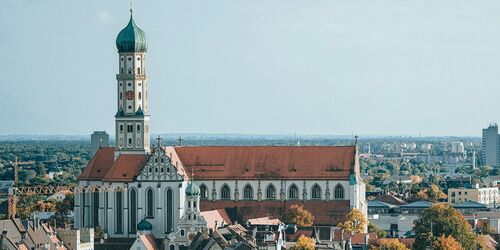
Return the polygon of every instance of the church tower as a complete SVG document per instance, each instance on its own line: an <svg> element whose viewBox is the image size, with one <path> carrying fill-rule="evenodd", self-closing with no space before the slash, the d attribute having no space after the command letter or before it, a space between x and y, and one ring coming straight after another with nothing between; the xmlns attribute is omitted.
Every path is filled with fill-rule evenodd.
<svg viewBox="0 0 500 250"><path fill-rule="evenodd" d="M116 39L116 44L119 56L119 72L116 76L117 82L117 112L115 116L115 131L116 145L115 158L120 154L145 154L150 152L150 133L148 109L147 77L145 67L147 47L147 38L145 32L140 29L134 22L131 9L131 14L129 22L125 28L121 30Z"/></svg>

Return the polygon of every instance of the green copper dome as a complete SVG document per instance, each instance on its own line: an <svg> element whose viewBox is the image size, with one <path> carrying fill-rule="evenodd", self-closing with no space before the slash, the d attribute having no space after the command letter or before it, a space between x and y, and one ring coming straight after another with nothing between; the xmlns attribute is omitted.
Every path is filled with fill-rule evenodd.
<svg viewBox="0 0 500 250"><path fill-rule="evenodd" d="M185 194L189 196L198 195L200 194L200 189L196 184L191 181L190 181L185 191Z"/></svg>
<svg viewBox="0 0 500 250"><path fill-rule="evenodd" d="M130 20L128 24L125 28L121 30L116 39L116 45L119 52L147 52L147 38L145 32L138 27L136 25L131 14Z"/></svg>
<svg viewBox="0 0 500 250"><path fill-rule="evenodd" d="M137 230L142 231L151 231L152 229L152 224L147 221L147 220L144 219L140 221L137 226Z"/></svg>

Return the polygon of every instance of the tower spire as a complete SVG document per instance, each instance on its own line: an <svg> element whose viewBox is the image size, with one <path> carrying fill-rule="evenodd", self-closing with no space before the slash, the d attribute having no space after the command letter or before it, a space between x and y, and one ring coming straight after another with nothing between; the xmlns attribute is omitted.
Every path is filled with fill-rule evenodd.
<svg viewBox="0 0 500 250"><path fill-rule="evenodd" d="M134 1L130 0L129 4L130 6L130 13L132 17L133 11L133 2Z"/></svg>

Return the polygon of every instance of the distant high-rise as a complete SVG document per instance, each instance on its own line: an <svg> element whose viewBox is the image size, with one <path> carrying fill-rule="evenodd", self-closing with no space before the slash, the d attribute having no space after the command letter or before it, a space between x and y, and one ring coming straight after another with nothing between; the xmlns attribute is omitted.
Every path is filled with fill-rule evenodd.
<svg viewBox="0 0 500 250"><path fill-rule="evenodd" d="M91 156L95 156L94 155L100 147L108 147L109 145L109 135L104 131L94 131L94 132L91 136Z"/></svg>
<svg viewBox="0 0 500 250"><path fill-rule="evenodd" d="M487 128L483 129L482 134L482 150L481 159L483 165L498 166L500 165L500 143L498 131L498 126L496 123L492 123Z"/></svg>

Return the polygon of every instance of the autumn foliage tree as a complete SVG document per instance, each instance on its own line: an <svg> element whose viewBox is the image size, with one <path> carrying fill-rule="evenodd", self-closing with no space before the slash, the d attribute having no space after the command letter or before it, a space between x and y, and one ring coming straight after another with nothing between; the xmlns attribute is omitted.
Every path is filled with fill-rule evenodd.
<svg viewBox="0 0 500 250"><path fill-rule="evenodd" d="M378 246L373 246L369 249L372 250L410 250L404 244L400 242L396 239L381 239Z"/></svg>
<svg viewBox="0 0 500 250"><path fill-rule="evenodd" d="M460 244L463 249L476 249L477 239L476 241L476 236L471 227L464 218L460 212L452 208L447 204L437 204L423 211L419 217L415 222L415 226L414 228L416 236L414 247L417 249L424 249L432 244L436 239L436 237L442 236L446 237L451 236Z"/></svg>
<svg viewBox="0 0 500 250"><path fill-rule="evenodd" d="M300 227L305 226L313 226L314 216L302 206L296 205L291 205L289 209L285 215L285 222L291 224L289 223L294 224Z"/></svg>
<svg viewBox="0 0 500 250"><path fill-rule="evenodd" d="M433 202L434 202L447 198L447 195L443 192L441 190L438 185L432 184L431 185L429 188L425 189L422 190L417 193L417 196L419 199L426 200Z"/></svg>
<svg viewBox="0 0 500 250"><path fill-rule="evenodd" d="M451 236L444 237L446 236L443 235L439 237L433 242L433 249L436 250L461 250L463 249L461 245Z"/></svg>
<svg viewBox="0 0 500 250"><path fill-rule="evenodd" d="M346 219L344 222L338 224L338 227L342 228L345 232L354 233L364 232L367 225L367 219L365 216L359 209L354 208L347 214Z"/></svg>
<svg viewBox="0 0 500 250"><path fill-rule="evenodd" d="M291 247L292 250L314 250L315 248L315 242L312 238L306 237L303 235L302 235L298 238L297 243L295 246Z"/></svg>

